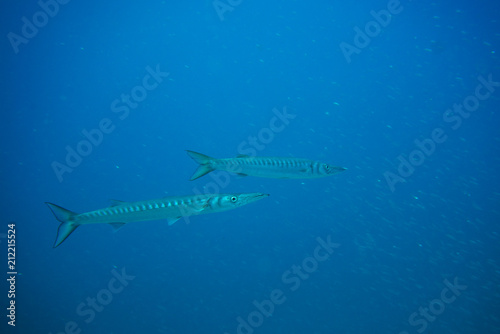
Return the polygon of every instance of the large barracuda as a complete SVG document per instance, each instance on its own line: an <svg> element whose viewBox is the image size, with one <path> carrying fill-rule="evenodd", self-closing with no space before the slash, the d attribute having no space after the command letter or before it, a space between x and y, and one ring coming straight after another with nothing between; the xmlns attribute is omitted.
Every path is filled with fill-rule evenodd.
<svg viewBox="0 0 500 334"><path fill-rule="evenodd" d="M270 195L269 194L257 193L243 193L241 194L210 194L168 197L160 199L135 202L124 202L114 200L112 205L109 207L89 212L78 214L51 203L46 202L60 224L55 242L53 248L58 247L79 225L94 224L109 224L118 229L127 223L142 221L166 219L170 226L182 217L230 210L254 202Z"/></svg>
<svg viewBox="0 0 500 334"><path fill-rule="evenodd" d="M336 174L346 170L346 168L334 166L326 163L305 159L281 157L253 157L242 155L232 158L217 159L192 151L187 150L188 155L200 165L193 175L190 180L194 180L215 170L221 170L237 174L241 176L245 176L249 175L253 176L271 178L289 178L293 179L304 178L315 178L324 177Z"/></svg>

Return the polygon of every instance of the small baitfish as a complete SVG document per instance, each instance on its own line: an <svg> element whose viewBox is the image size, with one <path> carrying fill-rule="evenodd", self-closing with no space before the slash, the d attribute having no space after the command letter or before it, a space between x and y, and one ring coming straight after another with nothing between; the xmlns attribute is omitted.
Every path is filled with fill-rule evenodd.
<svg viewBox="0 0 500 334"><path fill-rule="evenodd" d="M193 175L190 180L194 180L215 170L221 170L237 174L241 176L253 176L271 178L289 178L293 179L306 178L315 178L324 177L336 174L346 170L346 168L334 166L326 163L305 159L281 157L253 157L242 155L232 158L217 159L192 151L187 150L188 155L200 165Z"/></svg>
<svg viewBox="0 0 500 334"><path fill-rule="evenodd" d="M240 194L209 194L185 196L176 196L153 200L134 202L124 202L114 200L110 207L84 213L78 214L51 203L46 202L53 213L57 220L61 222L53 248L59 246L79 225L94 224L109 224L118 229L127 223L142 221L166 219L170 226L182 217L230 210L256 201L269 196L269 194L257 193L242 193Z"/></svg>

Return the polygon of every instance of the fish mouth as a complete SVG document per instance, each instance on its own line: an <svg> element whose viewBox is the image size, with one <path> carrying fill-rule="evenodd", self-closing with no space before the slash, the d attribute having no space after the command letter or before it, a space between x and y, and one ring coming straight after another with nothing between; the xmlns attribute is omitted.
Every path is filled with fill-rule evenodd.
<svg viewBox="0 0 500 334"><path fill-rule="evenodd" d="M329 174L333 174L342 172L347 170L347 168L343 167L335 167L330 171L333 171Z"/></svg>
<svg viewBox="0 0 500 334"><path fill-rule="evenodd" d="M255 193L253 194L249 194L247 200L251 202L259 200L264 198L270 196L270 194L260 193Z"/></svg>

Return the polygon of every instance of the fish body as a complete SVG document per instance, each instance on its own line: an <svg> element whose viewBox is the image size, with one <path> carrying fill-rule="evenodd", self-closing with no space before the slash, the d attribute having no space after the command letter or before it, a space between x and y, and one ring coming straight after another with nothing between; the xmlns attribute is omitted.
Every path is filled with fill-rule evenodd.
<svg viewBox="0 0 500 334"><path fill-rule="evenodd" d="M326 163L307 159L283 157L253 157L241 155L234 158L229 158L217 159L192 151L187 150L188 155L200 165L193 175L190 180L194 180L215 170L221 170L237 174L241 176L252 176L270 178L285 178L292 179L325 177L339 173L347 168L334 166Z"/></svg>
<svg viewBox="0 0 500 334"><path fill-rule="evenodd" d="M124 202L114 200L112 205L106 208L79 214L68 210L52 203L46 202L56 218L61 223L58 229L58 233L54 244L54 248L58 246L80 225L93 224L109 224L117 229L128 223L142 221L166 219L170 226L182 217L230 210L253 202L268 196L268 194L256 193L243 193L241 194L211 194L184 196L176 196L153 200L133 202Z"/></svg>

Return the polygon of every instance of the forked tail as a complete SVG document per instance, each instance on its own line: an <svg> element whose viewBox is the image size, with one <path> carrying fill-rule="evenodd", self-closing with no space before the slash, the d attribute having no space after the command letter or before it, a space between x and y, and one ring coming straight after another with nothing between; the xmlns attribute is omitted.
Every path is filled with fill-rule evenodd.
<svg viewBox="0 0 500 334"><path fill-rule="evenodd" d="M209 165L210 161L214 159L213 158L203 154L192 151L187 150L187 154L194 160L199 164L200 164L195 172L190 179L191 181L201 177L213 171L215 169Z"/></svg>
<svg viewBox="0 0 500 334"><path fill-rule="evenodd" d="M47 202L46 203L53 213L57 220L61 222L59 226L56 239L53 247L55 248L59 246L79 225L72 221L74 216L78 214L51 203Z"/></svg>

